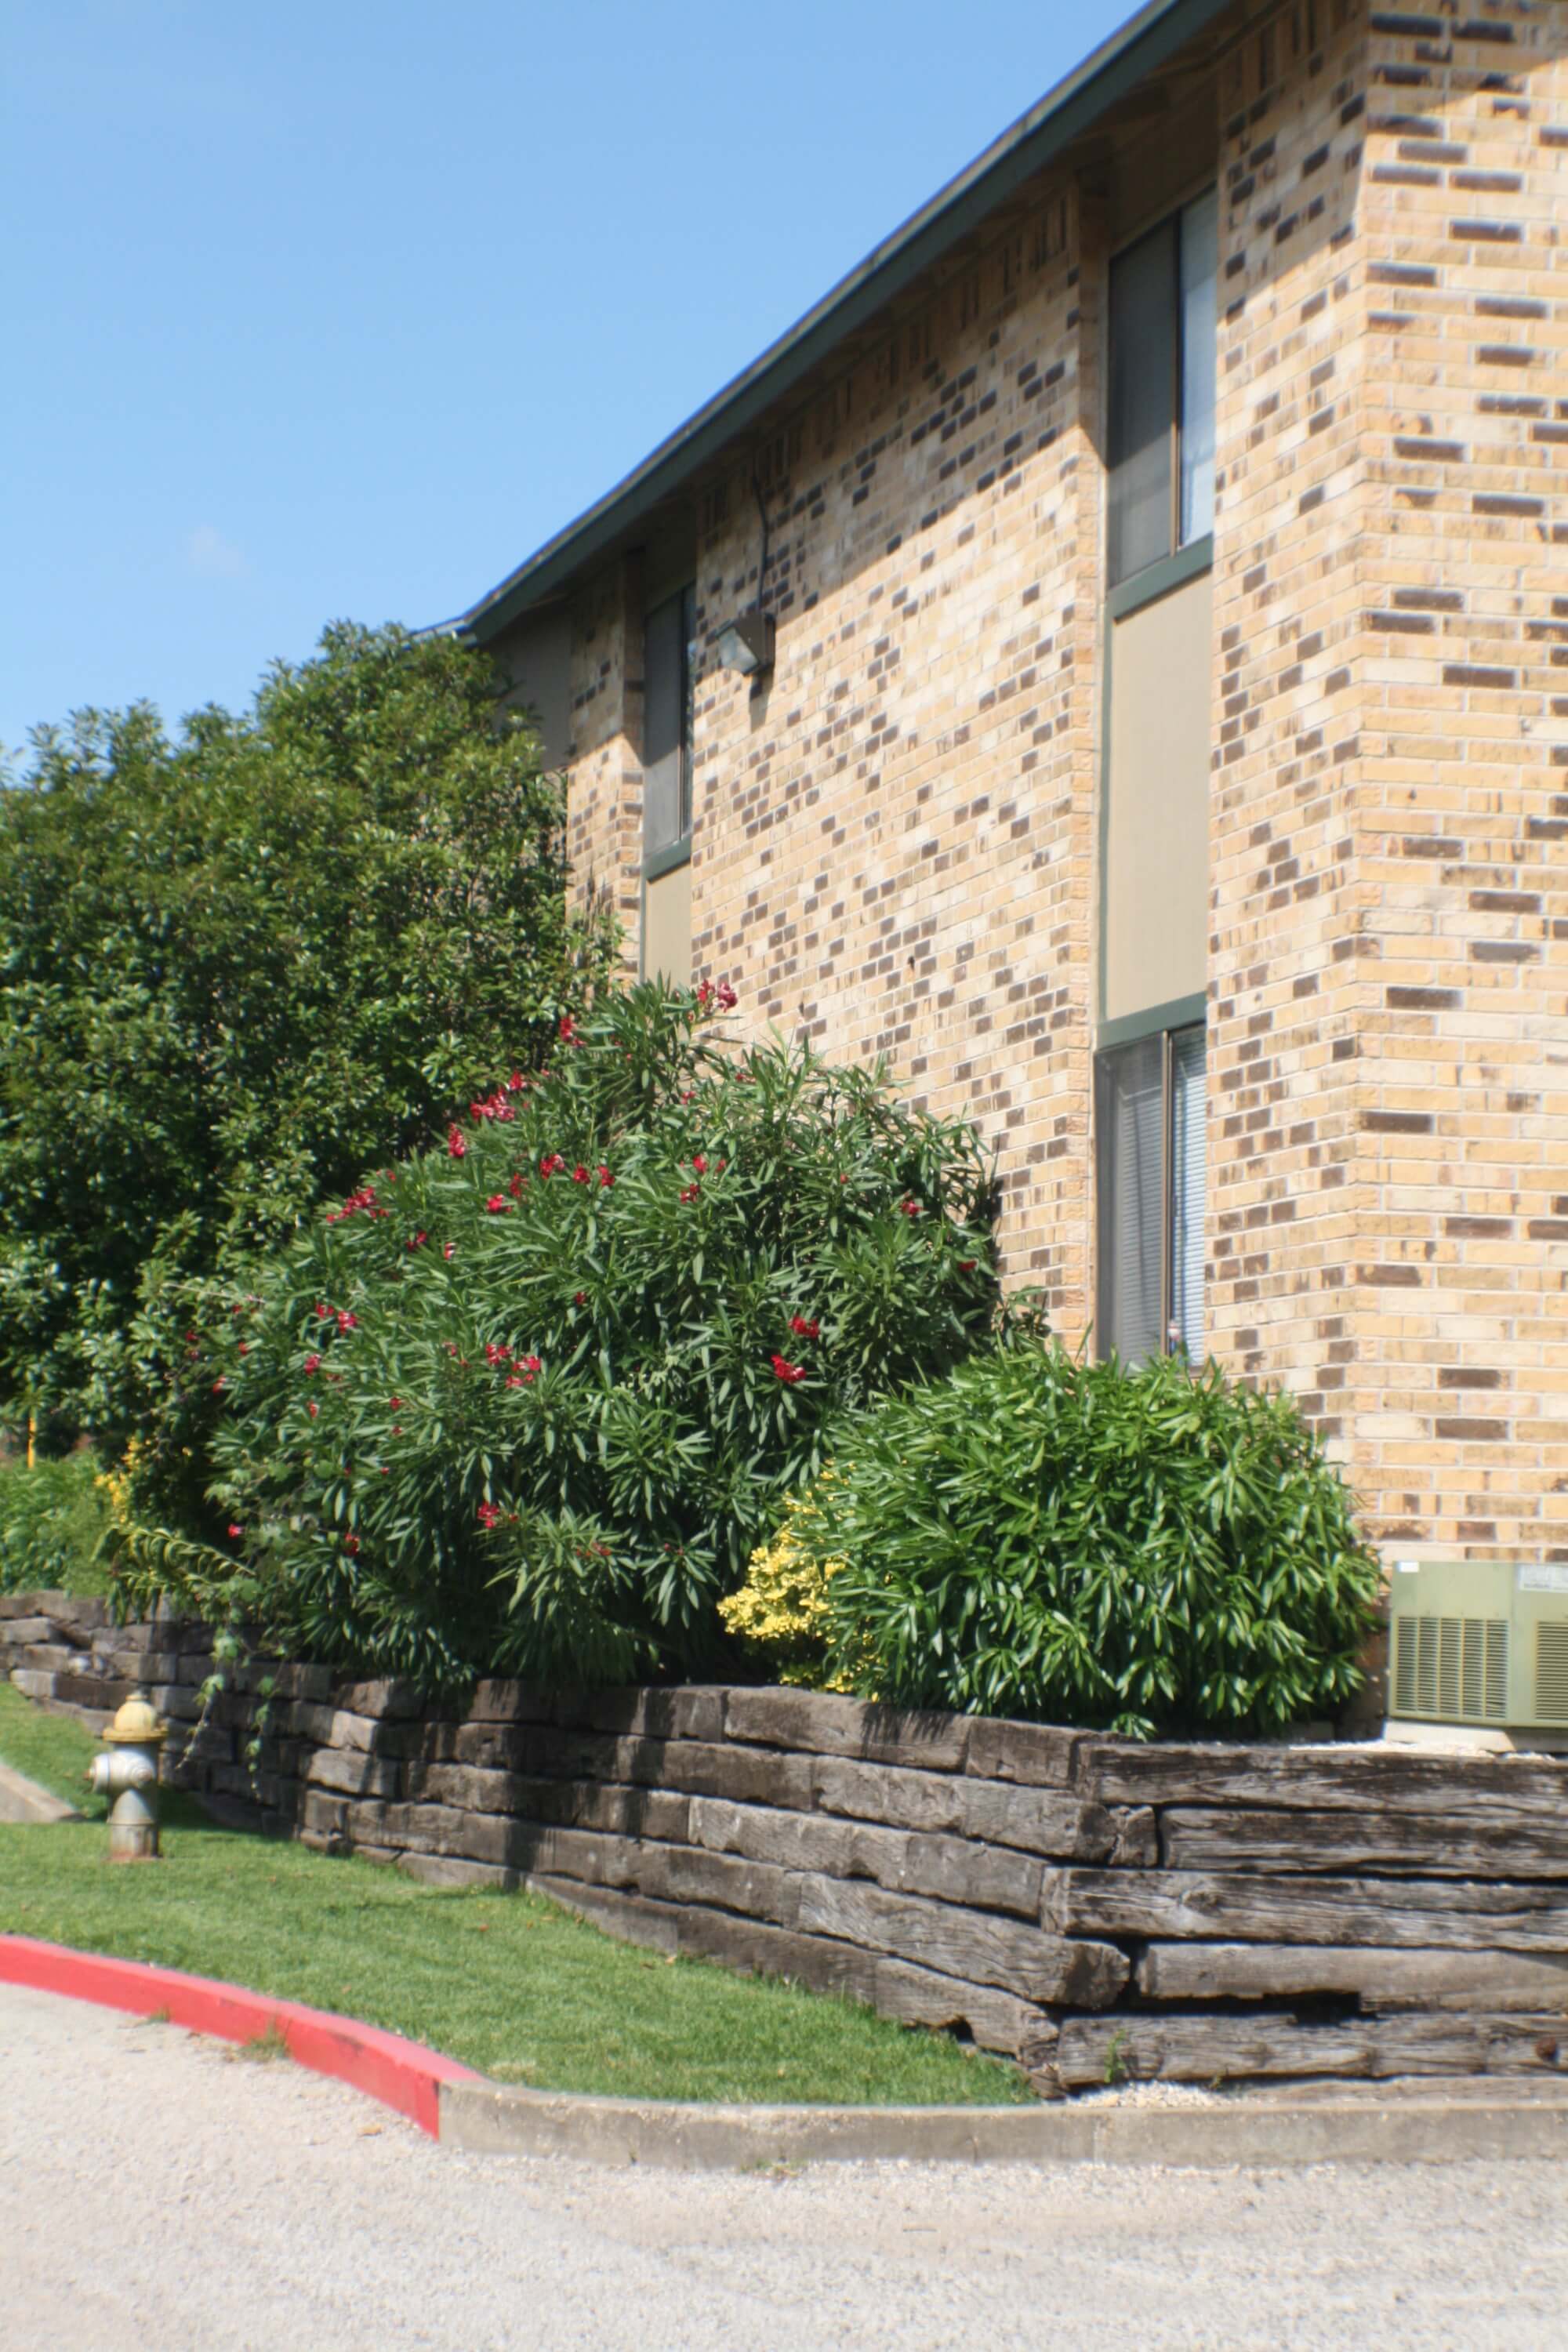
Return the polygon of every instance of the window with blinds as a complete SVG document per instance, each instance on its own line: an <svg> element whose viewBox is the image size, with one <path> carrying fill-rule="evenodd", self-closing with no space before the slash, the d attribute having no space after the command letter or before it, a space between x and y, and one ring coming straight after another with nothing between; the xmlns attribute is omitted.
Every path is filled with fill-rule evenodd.
<svg viewBox="0 0 1568 2352"><path fill-rule="evenodd" d="M1108 576L1111 586L1213 530L1218 223L1217 193L1212 189L1138 240L1111 261L1109 299L1108 502Z"/></svg>
<svg viewBox="0 0 1568 2352"><path fill-rule="evenodd" d="M1165 1349L1182 1349L1196 1363L1205 1357L1205 1219L1206 1165L1205 1038L1202 1024L1156 1033L1097 1056L1098 1351L1134 1365Z"/></svg>
<svg viewBox="0 0 1568 2352"><path fill-rule="evenodd" d="M645 627L644 788L644 855L648 857L676 848L689 838L691 828L691 782L695 675L695 590L690 585L660 602L647 613Z"/></svg>

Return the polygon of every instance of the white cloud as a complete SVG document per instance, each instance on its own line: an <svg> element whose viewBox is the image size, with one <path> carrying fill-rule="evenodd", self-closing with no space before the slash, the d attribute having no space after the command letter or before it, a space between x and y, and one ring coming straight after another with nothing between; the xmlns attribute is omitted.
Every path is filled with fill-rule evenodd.
<svg viewBox="0 0 1568 2352"><path fill-rule="evenodd" d="M211 524L203 524L192 530L184 541L184 554L191 569L203 578L236 580L247 576L250 569L247 560L240 550L224 538Z"/></svg>

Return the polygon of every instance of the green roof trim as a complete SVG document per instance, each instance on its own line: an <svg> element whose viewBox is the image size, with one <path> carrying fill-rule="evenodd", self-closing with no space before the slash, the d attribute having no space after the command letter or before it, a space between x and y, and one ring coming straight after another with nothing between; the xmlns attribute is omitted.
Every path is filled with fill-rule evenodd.
<svg viewBox="0 0 1568 2352"><path fill-rule="evenodd" d="M528 609L560 593L596 558L608 551L697 470L784 398L838 341L862 326L1129 91L1234 4L1234 0L1149 0L1142 7L950 183L879 245L811 310L655 449L621 482L552 538L452 625L483 644L493 639Z"/></svg>

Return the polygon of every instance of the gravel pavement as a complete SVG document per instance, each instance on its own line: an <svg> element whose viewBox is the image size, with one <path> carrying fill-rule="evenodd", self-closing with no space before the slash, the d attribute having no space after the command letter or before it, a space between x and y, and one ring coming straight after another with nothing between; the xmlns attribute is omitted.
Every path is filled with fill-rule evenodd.
<svg viewBox="0 0 1568 2352"><path fill-rule="evenodd" d="M1531 2352L1568 2339L1568 2171L1539 2162L1202 2172L1083 2166L952 2168L898 2164L818 2166L786 2178L672 2175L444 2152L387 2111L289 2064L247 2059L171 2028L0 1984L0 2348L16 2352L380 2352L543 2347L554 2352L820 2352L958 2347L1313 2347Z"/></svg>

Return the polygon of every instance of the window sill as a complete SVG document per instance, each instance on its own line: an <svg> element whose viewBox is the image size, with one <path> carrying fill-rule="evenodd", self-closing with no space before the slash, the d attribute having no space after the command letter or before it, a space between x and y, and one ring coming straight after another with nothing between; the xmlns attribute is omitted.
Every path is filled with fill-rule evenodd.
<svg viewBox="0 0 1568 2352"><path fill-rule="evenodd" d="M647 853L642 860L642 877L645 883L655 881L689 862L691 856L691 837L689 834L662 849Z"/></svg>
<svg viewBox="0 0 1568 2352"><path fill-rule="evenodd" d="M1107 618L1115 623L1213 568L1213 535L1210 531L1171 555L1154 561L1116 585L1107 595Z"/></svg>

